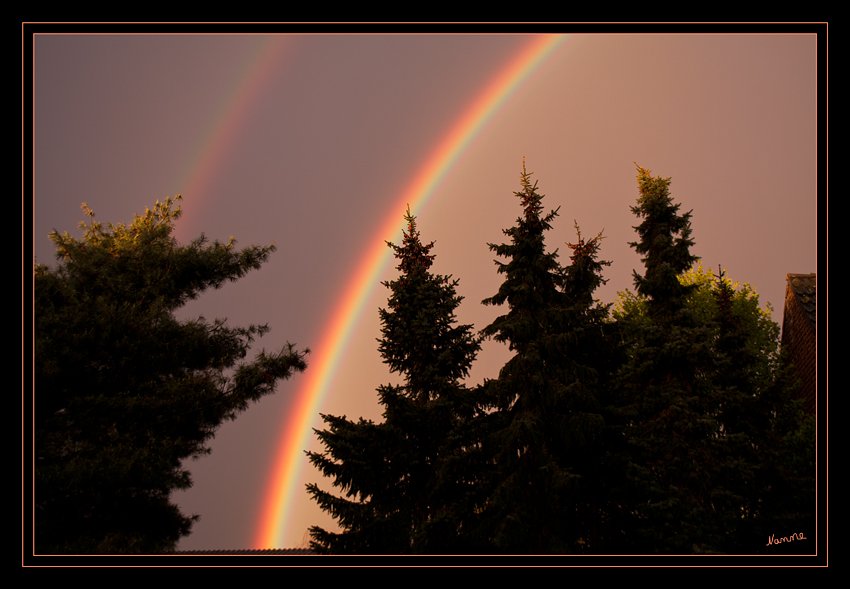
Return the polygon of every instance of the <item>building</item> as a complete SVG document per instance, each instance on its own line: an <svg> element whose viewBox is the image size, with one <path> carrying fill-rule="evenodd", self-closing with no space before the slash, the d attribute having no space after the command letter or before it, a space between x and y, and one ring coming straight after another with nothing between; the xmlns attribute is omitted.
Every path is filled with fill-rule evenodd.
<svg viewBox="0 0 850 589"><path fill-rule="evenodd" d="M800 394L804 400L806 410L814 414L817 409L817 300L816 296L817 286L816 273L810 274L787 274L786 296L782 330L782 347L788 351L789 359L802 383Z"/></svg>

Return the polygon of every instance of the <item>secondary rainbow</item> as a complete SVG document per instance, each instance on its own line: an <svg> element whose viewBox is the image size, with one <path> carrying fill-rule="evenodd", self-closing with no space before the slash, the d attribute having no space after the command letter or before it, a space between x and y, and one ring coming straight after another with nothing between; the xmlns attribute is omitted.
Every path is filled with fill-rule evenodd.
<svg viewBox="0 0 850 589"><path fill-rule="evenodd" d="M415 215L421 210L445 176L484 127L528 78L568 37L559 35L534 35L500 71L452 125L399 197L376 233L370 247L348 281L313 351L313 355L291 412L286 419L273 461L270 479L259 511L254 546L259 549L280 547L287 535L287 525L296 493L306 493L295 484L307 460L304 453L323 402L330 388L350 339L363 314L364 306L393 255L384 241L398 241L398 235L403 223L403 215L408 204Z"/></svg>
<svg viewBox="0 0 850 589"><path fill-rule="evenodd" d="M198 142L194 155L187 160L187 164L177 183L182 193L191 196L181 207L185 215L175 229L179 240L184 241L194 234L192 214L201 210L199 205L209 193L209 188L214 182L228 155L238 144L238 134L254 111L258 100L262 97L269 82L274 79L275 72L279 71L281 58L293 42L288 36L271 36L262 38L249 56L235 78L228 86L230 90L220 101L208 127Z"/></svg>

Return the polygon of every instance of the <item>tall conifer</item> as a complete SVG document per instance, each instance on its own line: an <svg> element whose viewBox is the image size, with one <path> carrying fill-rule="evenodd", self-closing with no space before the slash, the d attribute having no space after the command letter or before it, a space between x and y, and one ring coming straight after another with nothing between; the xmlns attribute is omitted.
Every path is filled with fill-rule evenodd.
<svg viewBox="0 0 850 589"><path fill-rule="evenodd" d="M710 385L701 377L710 371L711 355L706 331L697 326L685 300L694 287L680 283L678 276L690 268L697 258L690 253L691 241L690 213L681 214L669 193L670 178L651 177L649 171L638 166L639 196L632 212L644 220L636 229L641 240L631 246L644 256L645 274L634 273L637 292L647 299L648 318L626 326L630 343L629 360L621 374L620 387L627 450L623 465L627 489L621 499L628 507L621 513L628 522L620 522L633 550L689 553L716 542L716 526L706 525L711 511L711 474L718 423L709 408Z"/></svg>
<svg viewBox="0 0 850 589"><path fill-rule="evenodd" d="M624 475L621 518L614 526L624 533L628 543L625 549L665 553L725 552L733 548L744 515L758 465L751 437L755 428L766 424L754 424L755 383L749 381L758 371L744 345L748 335L738 327L731 306L733 297L728 284L721 282L703 309L692 303L699 284L679 279L699 259L691 253L690 213L681 214L669 193L670 178L652 177L648 170L638 167L639 198L633 212L644 220L636 229L641 240L631 245L644 256L645 274L634 274L637 293L646 300L647 315L634 315L622 321L630 358L619 376L619 402L625 442Z"/></svg>
<svg viewBox="0 0 850 589"><path fill-rule="evenodd" d="M341 532L330 532L317 527L311 528L312 546L320 552L342 554L401 554L429 550L424 531L444 516L442 506L452 483L440 478L451 435L460 420L471 417L471 398L462 383L481 345L470 325L456 325L455 310L463 299L456 294L457 280L431 273L433 243L422 244L415 220L408 209L402 246L387 243L395 251L400 277L384 284L390 291L387 308L379 310L383 330L378 349L391 372L403 375L404 385L383 385L378 388L379 402L384 408L383 423L322 415L329 429L316 432L325 447L323 454L308 452L309 459L346 494L338 498L311 483L307 488L319 505L338 520Z"/></svg>
<svg viewBox="0 0 850 589"><path fill-rule="evenodd" d="M617 325L609 320L609 304L603 304L593 297L595 290L606 282L602 277L602 269L611 262L597 260L603 234L588 240L583 239L576 224L578 241L574 244L567 244L572 251L570 264L565 270L563 288L567 298L567 322L560 340L559 350L565 364L566 387L561 406L562 431L568 433L562 453L562 464L569 465L580 478L577 491L572 495L575 506L575 552L598 553L604 548L604 523L608 518L608 488L610 477L605 471L611 466L607 460L608 450L611 446L612 429L606 425L605 406L611 399L611 380L623 359L616 345Z"/></svg>
<svg viewBox="0 0 850 589"><path fill-rule="evenodd" d="M600 328L607 309L593 306L592 291L602 282L599 273L604 263L596 261L599 237L573 245L573 264L565 271L557 261L557 251L546 252L545 237L558 210L543 214L542 197L523 166L520 192L515 192L524 211L513 228L504 230L511 243L489 247L508 262L497 262L498 272L507 276L496 295L483 301L485 305L507 305L508 311L481 332L505 344L515 353L496 378L482 385L483 397L494 410L477 421L485 423L481 444L490 460L482 479L485 498L479 508L475 538L479 545L486 540L491 551L519 553L570 553L582 550L588 515L582 480L589 465L586 459L592 440L602 425L596 397L597 375L586 355L597 343L584 347Z"/></svg>

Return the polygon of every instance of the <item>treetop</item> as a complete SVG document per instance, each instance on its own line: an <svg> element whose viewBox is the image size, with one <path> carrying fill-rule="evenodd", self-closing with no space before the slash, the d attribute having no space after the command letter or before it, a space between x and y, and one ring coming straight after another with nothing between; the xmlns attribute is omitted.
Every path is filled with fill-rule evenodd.
<svg viewBox="0 0 850 589"><path fill-rule="evenodd" d="M604 229L599 232L596 236L586 241L582 238L578 224L574 219L574 225L577 235L577 241L575 244L565 243L573 252L571 258L574 262L581 259L593 259L596 255L601 245L600 241L604 238L603 233Z"/></svg>
<svg viewBox="0 0 850 589"><path fill-rule="evenodd" d="M420 238L420 234L416 226L416 217L410 212L410 208L408 203L404 218L407 223L407 229L403 231L403 237L402 246L397 246L390 241L386 241L387 245L394 249L396 258L401 261L396 268L405 274L407 274L417 268L423 270L427 270L432 264L435 256L429 253L434 246L434 242L427 244L422 244Z"/></svg>
<svg viewBox="0 0 850 589"><path fill-rule="evenodd" d="M658 176L652 179L651 171L640 166L635 163L638 173L637 179L640 195L638 199L639 203L651 198L665 199L669 198L669 186L672 180L670 177L664 178Z"/></svg>

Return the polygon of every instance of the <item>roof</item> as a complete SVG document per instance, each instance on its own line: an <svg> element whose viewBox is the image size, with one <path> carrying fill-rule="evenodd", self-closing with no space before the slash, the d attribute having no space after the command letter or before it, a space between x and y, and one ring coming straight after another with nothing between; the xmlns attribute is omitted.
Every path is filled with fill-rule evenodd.
<svg viewBox="0 0 850 589"><path fill-rule="evenodd" d="M789 274L787 276L788 289L792 291L798 303L811 321L812 326L816 331L816 293L817 281L815 273L807 274Z"/></svg>
<svg viewBox="0 0 850 589"><path fill-rule="evenodd" d="M240 549L218 550L200 550L178 551L174 554L183 555L254 555L258 556L287 555L317 555L312 549L306 548L291 548L289 549Z"/></svg>

